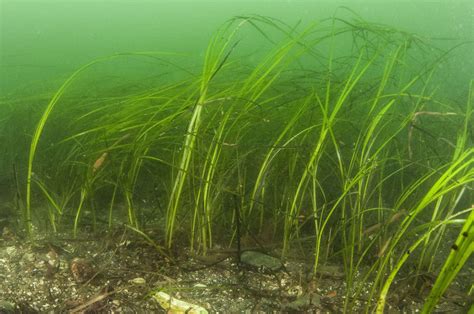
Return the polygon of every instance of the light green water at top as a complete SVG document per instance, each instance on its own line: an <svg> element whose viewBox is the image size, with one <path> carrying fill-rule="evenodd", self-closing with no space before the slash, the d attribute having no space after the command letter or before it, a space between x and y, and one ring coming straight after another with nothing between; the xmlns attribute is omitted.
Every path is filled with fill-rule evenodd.
<svg viewBox="0 0 474 314"><path fill-rule="evenodd" d="M345 6L353 10L367 21L386 24L431 38L439 38L438 45L449 47L455 43L452 39L463 41L473 40L473 18L474 6L472 1L327 1L230 1L162 1L118 1L114 0L98 1L46 1L0 0L0 94L5 95L13 91L21 93L23 89L47 90L57 88L62 80L82 65L96 58L120 52L160 50L187 54L188 66L200 65L209 39L215 30L227 19L243 14L257 14L277 18L291 25L301 20L301 25L328 18L337 12L338 16L350 16L338 7ZM472 45L458 53L450 69L446 69L446 81L464 91L473 72ZM261 36L256 36L239 47L240 51L247 49L249 54L255 53L264 43Z"/></svg>

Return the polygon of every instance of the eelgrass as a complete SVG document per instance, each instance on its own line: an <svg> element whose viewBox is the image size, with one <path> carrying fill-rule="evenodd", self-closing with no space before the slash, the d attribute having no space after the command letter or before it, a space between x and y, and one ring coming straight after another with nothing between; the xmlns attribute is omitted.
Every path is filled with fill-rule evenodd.
<svg viewBox="0 0 474 314"><path fill-rule="evenodd" d="M442 268L424 305L422 313L428 313L432 312L434 308L439 301L441 297L454 279L457 274L464 265L469 257L474 253L474 208L470 209L470 214L466 220L456 241L452 244L450 253Z"/></svg>
<svg viewBox="0 0 474 314"><path fill-rule="evenodd" d="M472 86L465 110L459 110L436 98L436 87L431 85L437 70L449 54L431 47L417 36L381 25L367 23L359 18L349 21L337 17L309 25L301 30L274 19L258 16L233 18L219 29L208 45L201 72L193 73L164 59L164 54L141 53L116 55L93 61L73 73L55 93L37 124L31 141L26 178L26 198L25 221L27 232L31 232L34 182L48 205L49 222L55 232L71 223L73 234L79 233L86 216L95 226L97 217L106 216L108 228L122 222L162 252L184 236L193 250L204 254L217 243L236 242L234 236L265 237L269 229L274 241L281 242L281 256L289 256L297 240L309 237L315 277L321 264L342 257L347 282L345 311L349 311L368 282L373 284L366 305L366 312L373 311L375 299L378 312L383 310L392 284L415 249L421 252L414 263L431 271L440 267L439 262L426 258L441 247L447 228L463 223L464 227L453 251L447 261L425 307L426 312L432 308L472 251L469 244L472 215L465 221L458 217L469 212L466 207L474 178L472 139ZM153 87L123 92L110 88L113 96L79 100L68 97L68 90L83 81L81 74L104 63L132 57L151 58L159 64L171 65L185 75L173 80L157 80ZM453 147L441 145L431 137L429 127L413 120L423 111L456 113L452 128L460 127L459 133L447 134L445 140L453 143ZM246 61L239 52L245 31L253 31L269 44L269 50L258 53L259 61L251 67L241 67ZM159 227L162 244L152 239L141 229L145 226ZM60 117L69 122L67 127L53 124ZM40 145L40 138L54 142L50 147ZM430 147L418 146L412 149L421 140L429 142ZM360 269L369 264L373 265L362 275ZM430 148L441 146L435 155ZM153 215L146 216L151 206ZM54 127L55 132L44 132Z"/></svg>

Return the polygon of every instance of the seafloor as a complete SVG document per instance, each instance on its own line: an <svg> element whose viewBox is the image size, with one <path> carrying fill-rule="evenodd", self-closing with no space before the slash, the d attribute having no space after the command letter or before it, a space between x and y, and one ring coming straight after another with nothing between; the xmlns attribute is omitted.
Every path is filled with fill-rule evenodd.
<svg viewBox="0 0 474 314"><path fill-rule="evenodd" d="M169 252L169 256L165 256L139 236L126 229L83 235L73 238L69 236L39 237L27 241L5 226L0 241L0 313L32 313L55 312L86 313L111 312L166 312L153 296L159 291L163 291L179 300L200 306L210 312L298 312L335 313L343 311L345 296L344 274L341 267L335 264L322 266L316 278L311 273L310 261L295 257L305 255L296 251L277 269L267 269L237 262L235 251L223 248L214 250L203 256L193 254L185 247ZM419 279L416 287L410 287L410 276L398 280L391 290L388 302L389 313L413 313L420 310L435 276L427 275ZM465 313L472 302L459 287L459 283L455 281L436 309L440 313ZM367 300L363 298L354 301L350 312L361 312ZM271 255L278 251L269 248L265 253ZM467 278L467 273L461 273L458 278Z"/></svg>

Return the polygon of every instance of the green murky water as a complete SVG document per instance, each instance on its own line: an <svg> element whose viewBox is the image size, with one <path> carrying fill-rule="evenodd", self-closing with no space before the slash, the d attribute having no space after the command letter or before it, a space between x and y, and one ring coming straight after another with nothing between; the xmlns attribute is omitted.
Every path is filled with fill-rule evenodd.
<svg viewBox="0 0 474 314"><path fill-rule="evenodd" d="M97 303L111 310L160 290L177 297L185 297L209 310L222 311L231 285L241 285L235 297L247 300L240 310L368 310L388 308L402 311L431 310L445 290L449 296L443 310L467 309L472 303L472 266L474 165L472 4L466 1L313 2L302 1L3 1L0 5L0 186L1 257L6 261L4 273L15 273L13 260L20 259L35 273L26 287L36 286L43 276L59 291L87 282L83 295L78 292L72 305L61 296L61 307L52 307L43 298L34 310L81 310ZM260 273L269 288L274 275L278 282L272 293L249 284L253 280L239 276L262 270L239 268L243 251L262 251L290 264L269 273ZM232 281L210 281L209 273L187 278L184 287L175 281L189 270L189 260L206 263L206 269L220 264ZM36 298L23 290L17 294L7 279L0 294L1 307L27 310ZM87 262L77 264L78 257L95 260L102 270L77 275L78 266L88 270ZM121 282L108 271L124 260L132 273L120 271ZM123 292L138 282L149 285L132 295ZM210 294L217 285L222 298L213 305ZM93 240L90 252L76 243ZM198 283L207 292L200 295L191 287ZM151 259L167 264L159 272ZM323 278L328 286L321 290L317 282ZM189 295L175 292L181 289L190 289ZM136 253L136 261L124 257ZM96 240L105 237L103 248ZM153 309L142 304L135 309Z"/></svg>

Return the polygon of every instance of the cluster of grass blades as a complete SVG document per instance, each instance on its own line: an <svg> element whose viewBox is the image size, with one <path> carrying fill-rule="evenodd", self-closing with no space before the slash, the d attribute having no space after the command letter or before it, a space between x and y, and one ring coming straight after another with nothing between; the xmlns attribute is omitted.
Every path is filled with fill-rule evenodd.
<svg viewBox="0 0 474 314"><path fill-rule="evenodd" d="M313 272L317 276L319 264L340 259L344 265L347 286L345 308L348 312L370 282L371 290L365 306L368 311L383 312L392 283L409 258L422 271L441 271L424 309L430 311L472 252L472 203L474 172L472 82L466 107L458 108L438 96L432 79L451 51L438 50L417 36L382 25L368 23L354 16L349 20L335 17L300 28L263 16L241 16L229 20L211 39L200 71L179 66L179 55L145 52L115 55L92 61L71 75L51 98L36 126L31 141L25 178L26 192L23 218L27 232L31 234L35 216L40 216L43 208L48 208L49 223L54 231L68 230L76 234L85 226L86 217L95 226L104 216L108 227L124 223L132 230L142 235L160 251L174 246L177 238L187 240L192 250L205 254L215 243L232 245L241 233L256 237L270 230L273 241L280 242L283 258L300 247L313 257ZM86 73L102 65L138 59L152 60L158 74L145 85L131 89L107 86L102 94L73 86L88 86ZM458 133L443 134L443 141L433 138L430 126L423 123L421 112L437 112ZM463 229L444 265L432 258L446 241L447 231L460 225ZM251 55L238 49L251 32L271 48ZM161 230L161 240L149 238L143 230L151 227ZM85 92L83 99L70 95ZM310 239L310 245L302 244L302 239ZM241 230L236 234L234 228L237 224Z"/></svg>

